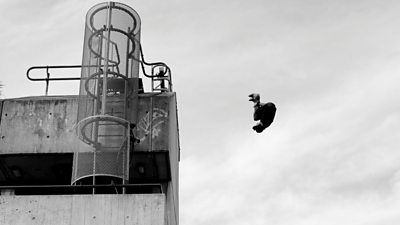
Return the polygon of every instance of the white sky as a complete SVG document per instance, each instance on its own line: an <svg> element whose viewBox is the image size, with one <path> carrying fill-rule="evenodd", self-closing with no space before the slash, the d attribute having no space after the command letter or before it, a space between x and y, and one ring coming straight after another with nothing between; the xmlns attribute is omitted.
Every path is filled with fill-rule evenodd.
<svg viewBox="0 0 400 225"><path fill-rule="evenodd" d="M147 61L165 61L173 70L174 89L177 93L182 155L180 166L180 225L248 224L257 225L394 225L400 220L400 102L398 97L400 89L400 1L394 0L237 0L135 1L123 1L136 10L142 18L142 43ZM18 0L10 1L0 0L0 80L4 86L2 90L3 98L44 95L44 84L29 82L24 75L28 67L35 65L81 64L84 23L86 11L100 1L62 0L42 0L38 1ZM275 122L262 135L252 132L252 106L247 97L252 92L260 92L262 100L275 102L278 109ZM50 94L77 94L78 82L54 84L50 85ZM73 76L80 76L80 70L71 72Z"/></svg>

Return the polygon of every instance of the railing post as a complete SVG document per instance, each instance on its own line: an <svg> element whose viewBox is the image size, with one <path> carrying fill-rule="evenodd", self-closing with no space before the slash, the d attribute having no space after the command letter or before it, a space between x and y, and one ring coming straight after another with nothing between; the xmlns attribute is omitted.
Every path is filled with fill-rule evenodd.
<svg viewBox="0 0 400 225"><path fill-rule="evenodd" d="M49 71L49 67L47 65L46 68L46 76L47 74L46 83L46 88L45 95L48 96L48 92L49 82L50 75Z"/></svg>

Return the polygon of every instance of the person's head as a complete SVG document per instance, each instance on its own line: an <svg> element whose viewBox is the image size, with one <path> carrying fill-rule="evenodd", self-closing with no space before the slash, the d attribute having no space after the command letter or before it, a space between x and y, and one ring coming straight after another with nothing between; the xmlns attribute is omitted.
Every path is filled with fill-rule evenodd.
<svg viewBox="0 0 400 225"><path fill-rule="evenodd" d="M251 101L255 103L260 101L260 95L256 93L253 93L248 96L250 98L249 101Z"/></svg>

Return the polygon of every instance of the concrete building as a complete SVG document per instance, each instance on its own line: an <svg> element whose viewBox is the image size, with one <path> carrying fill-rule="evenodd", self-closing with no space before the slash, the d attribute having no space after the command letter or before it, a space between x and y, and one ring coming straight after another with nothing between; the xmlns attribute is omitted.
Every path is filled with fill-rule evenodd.
<svg viewBox="0 0 400 225"><path fill-rule="evenodd" d="M33 67L28 70L27 75L32 81L46 82L46 95L0 100L0 224L9 225L39 224L44 225L64 224L69 225L106 224L119 225L178 225L178 209L179 142L176 93L172 91L171 73L170 68L164 63L148 63L144 61L140 44L140 18L134 10L123 4L108 1L92 7L87 14L82 65L76 66L57 66ZM48 73L52 68L81 68L81 78L60 78L80 80L80 95L62 96L47 96L48 83L56 79L46 75L44 78L33 78L28 74L32 70L44 70ZM148 81L150 88L143 85L144 81Z"/></svg>

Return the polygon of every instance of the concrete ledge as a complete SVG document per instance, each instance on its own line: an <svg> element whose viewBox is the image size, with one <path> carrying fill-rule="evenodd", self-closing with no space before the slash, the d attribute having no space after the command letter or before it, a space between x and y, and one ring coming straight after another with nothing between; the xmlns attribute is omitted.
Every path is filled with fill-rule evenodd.
<svg viewBox="0 0 400 225"><path fill-rule="evenodd" d="M0 224L5 225L40 225L84 225L101 224L124 225L132 224L139 225L161 225L165 224L165 195L161 194L148 194L144 195L65 195L43 196L0 196Z"/></svg>

